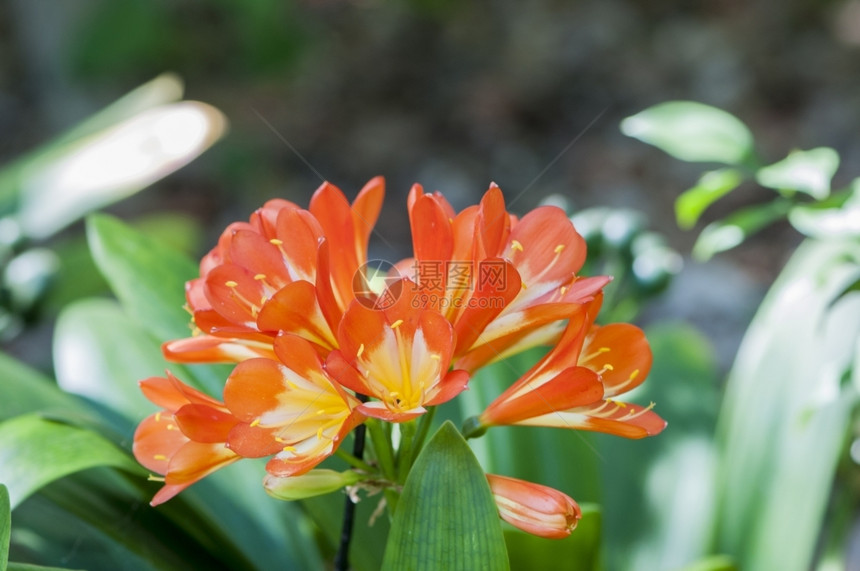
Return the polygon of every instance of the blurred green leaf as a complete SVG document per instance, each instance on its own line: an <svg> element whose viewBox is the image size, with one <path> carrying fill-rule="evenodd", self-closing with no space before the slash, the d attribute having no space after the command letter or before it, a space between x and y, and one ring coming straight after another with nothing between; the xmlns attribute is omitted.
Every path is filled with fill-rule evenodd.
<svg viewBox="0 0 860 571"><path fill-rule="evenodd" d="M85 413L92 410L79 399L61 391L53 381L24 364L0 352L0 410L0 421L31 412L70 412Z"/></svg>
<svg viewBox="0 0 860 571"><path fill-rule="evenodd" d="M71 571L67 568L51 567L21 563L15 563L13 562L9 564L7 571Z"/></svg>
<svg viewBox="0 0 860 571"><path fill-rule="evenodd" d="M676 569L708 553L711 517L714 509L713 498L715 451L712 439L719 403L719 380L713 348L703 335L691 326L681 323L663 323L645 330L654 358L650 374L644 383L623 400L642 404L656 402L655 411L669 423L661 435L641 440L630 440L602 434L595 439L605 493L602 501L606 563L609 569Z"/></svg>
<svg viewBox="0 0 860 571"><path fill-rule="evenodd" d="M8 490L5 485L0 484L0 571L5 570L8 562L9 548L11 529L11 505Z"/></svg>
<svg viewBox="0 0 860 571"><path fill-rule="evenodd" d="M703 212L713 203L733 190L743 181L743 175L739 170L731 168L725 168L706 172L700 177L697 184L680 195L675 203L675 210L678 224L681 228L688 229L694 226Z"/></svg>
<svg viewBox="0 0 860 571"><path fill-rule="evenodd" d="M860 330L860 297L847 295L831 308L830 301L854 279L860 258L860 246L855 241L826 241L807 241L801 245L767 296L747 332L729 378L719 424L720 460L717 476L717 502L716 551L737 556L739 568L760 569L811 568L833 481L836 466L849 425L851 409L857 401L856 393L841 381L854 359Z"/></svg>
<svg viewBox="0 0 860 571"><path fill-rule="evenodd" d="M544 569L559 569L562 561L565 571L595 571L601 568L600 564L601 512L599 506L592 504L581 504L582 517L576 528L569 537L559 540L551 540L532 535L516 529L505 529L504 533L512 571L528 571Z"/></svg>
<svg viewBox="0 0 860 571"><path fill-rule="evenodd" d="M468 446L452 423L446 422L431 439L417 459L407 479L392 524L382 569L386 571L447 569L468 571L483 570L493 571L510 569L497 508L484 473Z"/></svg>
<svg viewBox="0 0 860 571"><path fill-rule="evenodd" d="M137 88L103 109L47 143L42 145L0 169L0 213L12 210L12 206L16 201L24 173L35 164L46 165L67 153L70 144L83 137L88 136L155 106L180 99L183 91L182 81L175 75L170 73L161 75Z"/></svg>
<svg viewBox="0 0 860 571"><path fill-rule="evenodd" d="M142 469L124 453L98 434L86 429L45 419L38 415L32 414L18 417L0 423L0 479L8 488L13 507L45 484L72 473L97 466L112 466L134 473L143 473Z"/></svg>
<svg viewBox="0 0 860 571"><path fill-rule="evenodd" d="M749 207L735 212L724 219L710 224L704 228L693 247L692 253L694 257L701 261L706 261L716 254L733 248L739 245L751 235L785 216L791 210L791 203L787 200L781 198L769 203Z"/></svg>
<svg viewBox="0 0 860 571"><path fill-rule="evenodd" d="M724 555L715 555L699 561L685 567L680 571L735 571L738 569L731 557Z"/></svg>
<svg viewBox="0 0 860 571"><path fill-rule="evenodd" d="M20 172L20 204L18 220L25 234L34 238L46 238L89 212L127 197L186 165L219 139L226 127L226 118L216 108L200 102L182 101L151 108L106 129L70 143L62 153L45 160L28 163Z"/></svg>
<svg viewBox="0 0 860 571"><path fill-rule="evenodd" d="M159 345L125 314L115 301L106 299L89 299L70 304L60 315L55 328L53 349L54 363L58 383L65 391L85 397L121 414L130 422L138 420L154 407L139 390L137 382L146 377L162 374L167 365L162 356Z"/></svg>
<svg viewBox="0 0 860 571"><path fill-rule="evenodd" d="M820 147L806 151L793 151L783 160L768 166L762 167L756 174L756 180L760 185L780 191L798 191L808 194L819 201L829 196L831 180L839 165L839 155L835 150L825 147Z"/></svg>
<svg viewBox="0 0 860 571"><path fill-rule="evenodd" d="M197 267L191 260L160 241L137 231L115 218L104 215L94 215L88 221L87 233L94 260L128 314L145 328L158 342L189 336L190 317L183 308L185 304L184 289L185 282L198 274ZM194 375L183 380L216 395L221 392L227 371L218 367L193 367Z"/></svg>
<svg viewBox="0 0 860 571"><path fill-rule="evenodd" d="M792 225L799 231L810 237L819 238L847 238L860 236L860 179L855 179L852 183L849 191L832 195L829 199L816 204L795 206L789 213L788 218Z"/></svg>
<svg viewBox="0 0 860 571"><path fill-rule="evenodd" d="M695 162L713 162L729 164L741 164L749 161L753 155L753 137L748 128L734 116L722 110L700 103L689 101L671 101L651 107L622 121L621 129L624 134L655 146L681 160Z"/></svg>

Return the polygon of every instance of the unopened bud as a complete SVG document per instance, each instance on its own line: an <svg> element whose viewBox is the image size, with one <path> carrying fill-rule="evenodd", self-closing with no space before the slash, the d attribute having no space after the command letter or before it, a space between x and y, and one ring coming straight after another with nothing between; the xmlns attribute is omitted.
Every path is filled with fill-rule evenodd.
<svg viewBox="0 0 860 571"><path fill-rule="evenodd" d="M558 539L568 536L576 526L581 516L581 510L575 501L564 493L549 487L513 478L487 474L489 483L502 519L514 526L531 534L547 538Z"/></svg>
<svg viewBox="0 0 860 571"><path fill-rule="evenodd" d="M362 476L357 472L350 470L339 472L328 469L316 469L299 476L281 477L268 474L264 479L264 488L269 495L278 499L289 501L304 499L333 492L347 486L352 485L362 480Z"/></svg>

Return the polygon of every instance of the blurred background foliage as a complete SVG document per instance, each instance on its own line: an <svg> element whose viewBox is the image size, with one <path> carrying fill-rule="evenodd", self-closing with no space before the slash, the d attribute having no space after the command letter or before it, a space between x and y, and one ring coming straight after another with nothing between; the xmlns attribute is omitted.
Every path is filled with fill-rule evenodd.
<svg viewBox="0 0 860 571"><path fill-rule="evenodd" d="M108 300L107 261L91 258L80 214L45 231L28 231L24 190L35 187L49 165L130 117L183 99L205 101L223 114L207 144L222 136L212 149L169 177L127 186L88 208L104 207L165 248L198 258L223 228L276 195L305 205L321 174L351 195L371 176L385 174L389 191L371 256L399 260L410 237L404 199L412 182L442 190L457 208L476 202L491 180L503 187L511 211L522 213L544 201L567 208L590 244L589 273L613 273L603 320L634 320L647 329L655 354L654 372L636 400L654 400L670 425L661 437L640 442L546 431L498 429L472 445L485 468L554 485L588 505L578 541L563 545L508 535L513 568L524 554L578 560L584 569L679 569L705 558L699 568L805 568L847 565L858 524L857 422L852 410L859 384L851 317L856 311L856 237L832 236L818 209L857 213L851 179L860 173L860 0L718 2L557 1L475 3L421 0L211 0L11 0L0 5L0 340L1 419L46 409L72 425L111 427L105 438L127 449L134 423L150 411L137 395L134 380L164 370L156 345L184 325L181 312L149 315L123 288L142 276L125 275L126 285L111 283L124 308ZM319 569L321 555L301 542L314 537L327 557L336 531L324 500L304 504L310 519L292 521L293 508L247 492L249 505L269 505L263 516L220 494L234 475L219 476L162 513L143 506L150 489L102 467L50 484L14 511L13 560L102 569L121 559L131 568L178 568L195 553L243 567L271 565L266 549L292 536L290 565ZM737 136L729 155L709 156L698 166L687 142L650 138L628 124L624 131L683 159L676 161L622 134L622 119L674 98L716 105L743 119L750 140L729 120L721 124ZM441 417L459 419L478 410L529 365L529 359L496 365L477 379L461 407ZM830 148L812 158L837 198L786 184L776 165L794 149L816 150ZM753 315L803 236L826 243L804 244L756 317L726 386L724 382ZM740 226L762 227L731 243L706 237L741 211ZM89 233L92 243L136 240L103 220ZM181 284L188 262L165 253L176 273L151 287ZM46 429L31 417L5 428L10 435ZM160 90L129 92L168 71L183 79L161 76ZM90 499L91 514L61 500L70 494ZM190 377L211 388L220 372L199 370ZM356 568L374 569L382 554L371 549ZM803 308L782 297L807 286ZM800 509L811 517L788 532L774 522L795 523ZM816 490L802 507L789 492ZM684 130L663 122L657 131L676 137ZM111 359L104 346L125 350L122 364ZM92 494L92 482L111 481L104 495ZM163 549L178 537L187 543L181 553ZM49 379L86 400L71 400ZM202 506L220 500L218 518ZM152 538L135 536L156 525Z"/></svg>

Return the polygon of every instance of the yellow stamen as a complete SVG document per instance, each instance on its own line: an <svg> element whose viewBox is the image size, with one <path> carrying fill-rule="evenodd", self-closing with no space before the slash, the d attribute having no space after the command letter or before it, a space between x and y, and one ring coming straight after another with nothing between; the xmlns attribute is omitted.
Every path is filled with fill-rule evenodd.
<svg viewBox="0 0 860 571"><path fill-rule="evenodd" d="M363 343L361 344L360 344L359 348L356 354L357 357L361 357L362 353L363 354L365 347Z"/></svg>
<svg viewBox="0 0 860 571"><path fill-rule="evenodd" d="M154 459L158 461L163 461L168 459L168 457L162 454L157 454L153 456L153 460Z"/></svg>
<svg viewBox="0 0 860 571"><path fill-rule="evenodd" d="M400 326L403 322L403 320L401 319L399 319L392 323L390 328L395 329Z"/></svg>
<svg viewBox="0 0 860 571"><path fill-rule="evenodd" d="M260 418L256 418L250 423L250 427L255 427L259 425L261 421L261 419Z"/></svg>
<svg viewBox="0 0 860 571"><path fill-rule="evenodd" d="M635 380L638 376L640 372L640 370L638 369L636 369L632 371L629 377L630 382L631 381Z"/></svg>
<svg viewBox="0 0 860 571"><path fill-rule="evenodd" d="M155 418L156 422L160 422L161 420L161 415L162 413L160 411L155 414Z"/></svg>
<svg viewBox="0 0 860 571"><path fill-rule="evenodd" d="M276 246L279 246L283 244L283 241L275 238L269 240L270 243Z"/></svg>
<svg viewBox="0 0 860 571"><path fill-rule="evenodd" d="M172 423L167 425L166 429L170 431L175 430L177 430L177 427L173 424Z"/></svg>
<svg viewBox="0 0 860 571"><path fill-rule="evenodd" d="M565 245L564 244L560 244L555 247L554 252L557 254L561 252L565 247Z"/></svg>
<svg viewBox="0 0 860 571"><path fill-rule="evenodd" d="M266 279L266 275L261 273L254 275L254 279L259 281L260 280L264 280Z"/></svg>
<svg viewBox="0 0 860 571"><path fill-rule="evenodd" d="M286 440L280 437L275 437L274 440L278 443L282 443L286 442Z"/></svg>
<svg viewBox="0 0 860 571"><path fill-rule="evenodd" d="M433 354L429 355L432 357L430 358L438 361L441 360L441 356L438 354L433 353Z"/></svg>
<svg viewBox="0 0 860 571"><path fill-rule="evenodd" d="M238 284L236 281L230 280L226 282L225 281L225 286L231 288L235 288L239 285Z"/></svg>
<svg viewBox="0 0 860 571"><path fill-rule="evenodd" d="M293 453L297 451L297 449L293 446L286 446L283 448L283 452L289 452Z"/></svg>
<svg viewBox="0 0 860 571"><path fill-rule="evenodd" d="M610 363L609 365L608 363L603 365L603 369L605 370L612 371L614 370L614 368Z"/></svg>
<svg viewBox="0 0 860 571"><path fill-rule="evenodd" d="M164 482L165 478L161 476L157 476L152 474L149 474L147 480L150 481Z"/></svg>
<svg viewBox="0 0 860 571"><path fill-rule="evenodd" d="M562 286L560 289L560 295L563 296L564 296L569 287L566 286Z"/></svg>
<svg viewBox="0 0 860 571"><path fill-rule="evenodd" d="M511 247L514 250L524 251L524 249L521 243L517 240L512 240Z"/></svg>

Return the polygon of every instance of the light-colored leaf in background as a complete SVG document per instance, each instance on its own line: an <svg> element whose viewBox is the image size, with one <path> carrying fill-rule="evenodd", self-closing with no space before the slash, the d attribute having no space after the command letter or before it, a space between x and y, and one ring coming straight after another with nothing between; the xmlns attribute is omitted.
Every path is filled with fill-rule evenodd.
<svg viewBox="0 0 860 571"><path fill-rule="evenodd" d="M745 336L727 385L718 434L720 449L716 499L718 510L715 533L715 552L734 554L741 569L811 569L831 491L836 466L848 428L851 408L856 402L856 393L840 381L854 360L860 334L860 297L848 295L833 304L833 299L855 278L860 249L856 241L807 241L798 249L764 301Z"/></svg>
<svg viewBox="0 0 860 571"><path fill-rule="evenodd" d="M620 127L624 134L655 146L681 160L695 162L713 162L733 165L747 162L752 158L754 151L753 136L747 127L736 117L715 107L692 101L671 101L651 107L623 120Z"/></svg>
<svg viewBox="0 0 860 571"><path fill-rule="evenodd" d="M210 105L189 100L148 109L116 125L77 141L60 156L45 162L35 161L21 173L21 188L19 220L24 233L33 238L47 237L91 211L131 195L187 164L219 139L226 127L226 120L222 113Z"/></svg>
<svg viewBox="0 0 860 571"><path fill-rule="evenodd" d="M681 228L688 229L694 226L704 211L712 204L736 188L743 181L743 174L738 170L732 167L704 172L695 186L682 193L675 202L675 211L678 224Z"/></svg>
<svg viewBox="0 0 860 571"><path fill-rule="evenodd" d="M8 560L11 529L11 505L8 490L5 485L0 484L0 570L6 570Z"/></svg>
<svg viewBox="0 0 860 571"><path fill-rule="evenodd" d="M66 307L59 316L55 329L53 349L55 370L59 386L67 392L88 398L120 413L131 422L139 421L155 408L140 392L137 381L146 377L163 375L166 364L161 356L159 345L125 314L115 301L106 299L90 299L76 302Z"/></svg>
<svg viewBox="0 0 860 571"><path fill-rule="evenodd" d="M692 254L695 258L701 261L706 261L716 254L733 248L741 244L746 238L785 216L791 207L791 203L781 198L769 203L753 206L737 211L722 220L716 221L706 226L702 231L693 247Z"/></svg>
<svg viewBox="0 0 860 571"><path fill-rule="evenodd" d="M820 205L800 205L793 207L788 216L790 222L797 230L808 236L818 238L847 238L860 236L860 179L855 179L852 183L850 193L842 204L830 205L825 203Z"/></svg>
<svg viewBox="0 0 860 571"><path fill-rule="evenodd" d="M760 169L756 174L756 180L760 185L780 191L796 191L806 193L818 200L826 198L830 193L831 180L839 165L839 154L834 150L827 147L820 147L806 151L793 151L784 159L778 162Z"/></svg>

